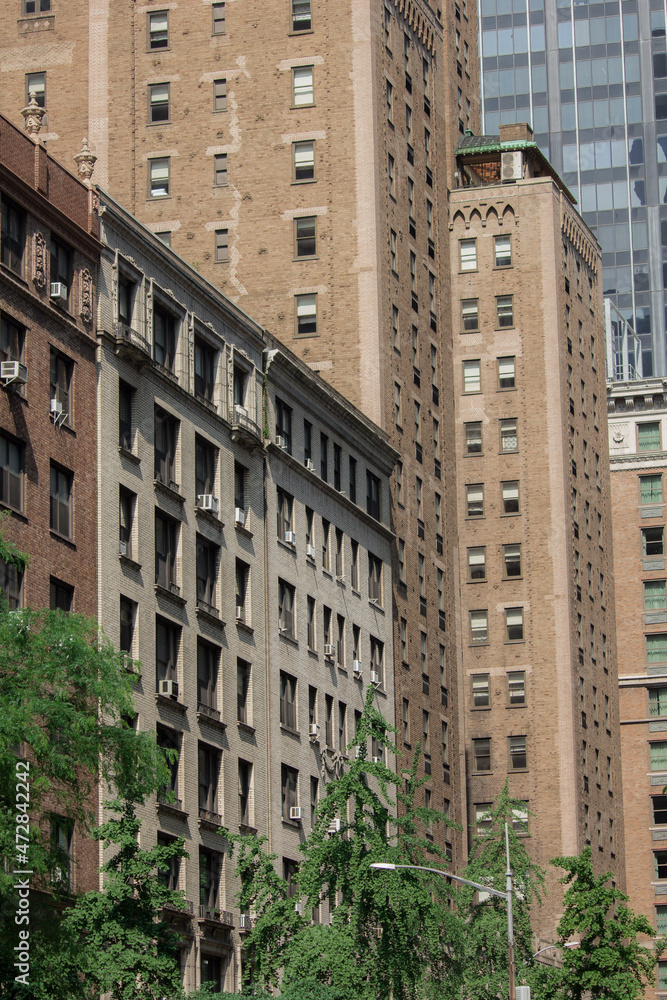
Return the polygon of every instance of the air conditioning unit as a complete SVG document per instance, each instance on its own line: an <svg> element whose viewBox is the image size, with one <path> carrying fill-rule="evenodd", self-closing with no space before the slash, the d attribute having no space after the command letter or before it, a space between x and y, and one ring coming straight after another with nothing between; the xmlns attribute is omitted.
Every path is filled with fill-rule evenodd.
<svg viewBox="0 0 667 1000"><path fill-rule="evenodd" d="M336 817L331 820L328 825L327 832L331 834L335 833L340 832L341 826L341 819Z"/></svg>
<svg viewBox="0 0 667 1000"><path fill-rule="evenodd" d="M287 531L284 535L284 541L289 544L295 545L297 540L296 533L291 531Z"/></svg>
<svg viewBox="0 0 667 1000"><path fill-rule="evenodd" d="M26 385L28 378L28 371L27 366L17 361L3 361L0 366L0 377L5 384L14 383L21 385Z"/></svg>
<svg viewBox="0 0 667 1000"><path fill-rule="evenodd" d="M309 726L309 737L314 738L318 738L319 729L319 725L315 723L311 723Z"/></svg>
<svg viewBox="0 0 667 1000"><path fill-rule="evenodd" d="M236 507L234 514L235 523L241 526L245 526L245 521L246 517L244 509Z"/></svg>
<svg viewBox="0 0 667 1000"><path fill-rule="evenodd" d="M239 606L236 606L236 619L241 621L245 621L245 609L243 605Z"/></svg>
<svg viewBox="0 0 667 1000"><path fill-rule="evenodd" d="M362 754L362 747L358 745L355 749L355 756L357 759L361 758Z"/></svg>
<svg viewBox="0 0 667 1000"><path fill-rule="evenodd" d="M54 418L54 420L60 418L62 414L63 408L62 404L56 397L50 399L50 413Z"/></svg>
<svg viewBox="0 0 667 1000"><path fill-rule="evenodd" d="M159 694L165 696L165 697L178 698L178 683L172 680L159 680Z"/></svg>
<svg viewBox="0 0 667 1000"><path fill-rule="evenodd" d="M127 542L123 540L119 540L119 555L123 556L127 556Z"/></svg>
<svg viewBox="0 0 667 1000"><path fill-rule="evenodd" d="M241 930L250 930L252 926L252 920L249 914L240 914L239 922Z"/></svg>
<svg viewBox="0 0 667 1000"><path fill-rule="evenodd" d="M50 300L66 302L68 295L68 288L63 282L52 282L50 285Z"/></svg>
<svg viewBox="0 0 667 1000"><path fill-rule="evenodd" d="M290 809L290 820L301 821L302 817L302 808L297 806L291 806Z"/></svg>
<svg viewBox="0 0 667 1000"><path fill-rule="evenodd" d="M281 634L287 632L287 629L282 619L279 619L278 626L279 624L279 631Z"/></svg>
<svg viewBox="0 0 667 1000"><path fill-rule="evenodd" d="M353 673L357 676L361 676L362 672L362 661L357 659L358 660L353 660Z"/></svg>
<svg viewBox="0 0 667 1000"><path fill-rule="evenodd" d="M345 580L345 574L338 574L340 575L336 575L336 581L339 582L343 583Z"/></svg>
<svg viewBox="0 0 667 1000"><path fill-rule="evenodd" d="M531 991L530 986L524 985L520 986L515 986L515 1000L531 1000Z"/></svg>
<svg viewBox="0 0 667 1000"><path fill-rule="evenodd" d="M295 912L300 915L304 912L303 911L304 907L302 902L299 902L295 903Z"/></svg>
<svg viewBox="0 0 667 1000"><path fill-rule="evenodd" d="M324 644L324 657L334 657L335 653L335 648L333 644Z"/></svg>
<svg viewBox="0 0 667 1000"><path fill-rule="evenodd" d="M197 497L200 509L217 514L219 506L217 498L211 494L202 494Z"/></svg>
<svg viewBox="0 0 667 1000"><path fill-rule="evenodd" d="M379 606L379 599L375 597L369 599L369 603L375 607Z"/></svg>
<svg viewBox="0 0 667 1000"><path fill-rule="evenodd" d="M371 761L372 759L372 763L377 764L383 763L382 762L382 758L378 756L372 756Z"/></svg>
<svg viewBox="0 0 667 1000"><path fill-rule="evenodd" d="M514 181L522 178L523 168L523 156L521 151L509 151L501 153L501 181Z"/></svg>
<svg viewBox="0 0 667 1000"><path fill-rule="evenodd" d="M283 436L277 434L275 438L275 442L276 446L284 450L286 446L285 440Z"/></svg>
<svg viewBox="0 0 667 1000"><path fill-rule="evenodd" d="M381 681L379 673L375 671L371 671L370 677L371 683L377 686L381 683Z"/></svg>
<svg viewBox="0 0 667 1000"><path fill-rule="evenodd" d="M309 457L305 461L305 466L307 470L311 472L315 472L315 466L313 462Z"/></svg>
<svg viewBox="0 0 667 1000"><path fill-rule="evenodd" d="M308 558L315 559L316 557L316 552L315 548L312 544L308 544L306 548L306 553Z"/></svg>

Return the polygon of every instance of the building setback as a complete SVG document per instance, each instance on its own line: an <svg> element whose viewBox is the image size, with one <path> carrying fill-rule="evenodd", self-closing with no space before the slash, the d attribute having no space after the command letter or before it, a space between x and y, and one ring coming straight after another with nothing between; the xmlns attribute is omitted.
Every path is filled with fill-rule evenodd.
<svg viewBox="0 0 667 1000"><path fill-rule="evenodd" d="M540 941L553 941L562 903L557 871L548 864L552 856L578 854L587 842L592 845L597 870L616 869L622 887L624 855L607 441L605 430L605 366L599 250L594 238L573 208L569 194L540 152L527 125L501 126L500 136L465 137L459 145L460 176L466 185L451 194L452 284L459 534L464 721L468 822L481 831L486 811L508 777L510 794L523 803L516 821L527 820L532 856L546 869L548 895L533 917L533 929Z"/></svg>
<svg viewBox="0 0 667 1000"><path fill-rule="evenodd" d="M95 278L100 251L93 193L23 132L2 117L0 133L0 200L2 208L2 236L0 266L0 359L2 363L0 401L0 461L2 468L1 507L11 515L3 524L3 534L31 557L25 575L0 562L0 586L11 607L50 607L96 616L97 534L95 463L96 445L95 348L94 326ZM51 836L71 851L73 862L70 877L73 888L82 892L97 885L97 845L78 836L62 816L50 816Z"/></svg>

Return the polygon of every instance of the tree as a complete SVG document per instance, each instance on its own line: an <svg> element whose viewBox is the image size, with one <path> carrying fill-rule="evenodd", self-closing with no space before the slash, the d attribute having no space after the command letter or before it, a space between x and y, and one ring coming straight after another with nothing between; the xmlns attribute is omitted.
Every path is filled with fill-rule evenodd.
<svg viewBox="0 0 667 1000"><path fill-rule="evenodd" d="M297 892L274 869L275 856L268 855L258 838L230 836L242 885L239 901L241 909L257 914L247 944L253 967L253 982L263 989L281 986L285 1000L310 1000L311 996L331 1000L369 1000L378 996L407 1000L418 996L426 980L452 990L459 972L450 954L457 949L461 931L459 922L449 908L450 891L444 879L411 871L394 873L371 870L368 865L376 860L415 865L445 860L441 851L418 831L445 818L440 813L415 805L415 798L425 780L416 778L421 756L418 750L409 770L400 778L383 764L367 761L367 742L374 739L395 753L391 740L392 729L373 705L373 692L370 688L348 762L327 787L311 834L301 846L303 857L296 874ZM325 925L311 921L326 901L332 921ZM296 901L302 902L302 912L297 912ZM402 806L396 817L396 798Z"/></svg>
<svg viewBox="0 0 667 1000"><path fill-rule="evenodd" d="M525 838L516 835L527 833L527 816L524 822L525 803L510 797L507 781L493 805L481 820L481 825L473 838L469 861L463 873L467 879L505 891L507 862L506 857L505 826L507 822L511 871L513 875L513 915L516 967L520 970L517 981L524 977L532 985L544 970L533 970L530 912L532 906L541 902L545 880L543 870L532 861L525 846ZM509 970L506 902L498 897L490 897L482 903L475 902L475 890L463 886L460 894L462 915L466 925L462 960L464 984L463 996L469 1000L493 997L509 997Z"/></svg>
<svg viewBox="0 0 667 1000"><path fill-rule="evenodd" d="M593 873L591 847L586 846L579 857L557 857L550 862L566 871L560 882L569 886L564 895L565 911L558 927L563 963L562 969L554 970L554 977L545 990L545 997L561 1000L581 1000L584 996L593 1000L638 1000L647 985L654 985L656 962L664 948L659 943L652 949L639 943L638 935L653 936L653 930L645 916L634 914L626 905L629 898L610 884L614 872L607 871L598 877ZM581 942L575 949L563 946L574 937Z"/></svg>

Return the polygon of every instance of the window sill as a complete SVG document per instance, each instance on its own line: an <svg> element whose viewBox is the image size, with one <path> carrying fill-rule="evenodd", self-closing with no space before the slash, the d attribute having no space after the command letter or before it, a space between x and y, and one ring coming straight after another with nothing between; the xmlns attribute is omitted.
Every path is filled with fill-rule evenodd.
<svg viewBox="0 0 667 1000"><path fill-rule="evenodd" d="M290 110L299 110L308 109L316 107L315 101L299 104L292 103L290 106Z"/></svg>
<svg viewBox="0 0 667 1000"><path fill-rule="evenodd" d="M283 826L290 828L294 830L302 830L302 821L292 820L283 816L282 821Z"/></svg>
<svg viewBox="0 0 667 1000"><path fill-rule="evenodd" d="M490 645L489 641L487 640L483 642L469 642L468 644L469 648L473 648L486 647Z"/></svg>
<svg viewBox="0 0 667 1000"><path fill-rule="evenodd" d="M131 556L119 554L119 562L123 565L128 567L136 572L140 571L142 567L141 563L133 559Z"/></svg>
<svg viewBox="0 0 667 1000"><path fill-rule="evenodd" d="M485 519L485 515L483 514L479 514L481 515L467 515L465 519L467 520L474 521L479 521Z"/></svg>
<svg viewBox="0 0 667 1000"><path fill-rule="evenodd" d="M494 332L502 333L510 330L514 330L516 328L514 324L513 324L506 326L502 326L496 327Z"/></svg>
<svg viewBox="0 0 667 1000"><path fill-rule="evenodd" d="M522 709L526 707L527 704L528 703L524 702L520 704L511 705L507 705L505 706L507 710L511 710Z"/></svg>
<svg viewBox="0 0 667 1000"><path fill-rule="evenodd" d="M524 639L518 639L514 640L505 640L504 643L506 645L516 645L525 644L526 640Z"/></svg>
<svg viewBox="0 0 667 1000"><path fill-rule="evenodd" d="M174 709L182 714L187 713L187 706L183 703L176 699L160 694L156 692L155 695L155 701L157 705L167 706Z"/></svg>
<svg viewBox="0 0 667 1000"><path fill-rule="evenodd" d="M470 707L470 711L477 712L481 712L490 711L492 706L488 705L486 706L472 706Z"/></svg>
<svg viewBox="0 0 667 1000"><path fill-rule="evenodd" d="M503 576L502 580L505 582L521 581L523 579L523 575L521 574L522 575L508 576Z"/></svg>
<svg viewBox="0 0 667 1000"><path fill-rule="evenodd" d="M139 467L141 461L140 457L133 452L121 446L118 447L118 452L121 457L128 460Z"/></svg>
<svg viewBox="0 0 667 1000"><path fill-rule="evenodd" d="M76 545L71 538L60 533L53 529L50 529L50 533L51 537L58 541L63 543L73 550L76 550Z"/></svg>
<svg viewBox="0 0 667 1000"><path fill-rule="evenodd" d="M290 736L296 738L300 740L301 736L300 731L287 725L283 723L280 723L280 727L281 731Z"/></svg>
<svg viewBox="0 0 667 1000"><path fill-rule="evenodd" d="M383 606L375 600L369 598L368 601L369 605L376 611L381 612L384 616L385 610Z"/></svg>
<svg viewBox="0 0 667 1000"><path fill-rule="evenodd" d="M182 801L177 799L172 803L159 798L156 804L156 811L163 811L180 819L187 820L190 814L183 809Z"/></svg>
<svg viewBox="0 0 667 1000"><path fill-rule="evenodd" d="M224 528L224 524L218 516L207 510L199 506L195 506L195 513L197 517L207 522L220 531Z"/></svg>
<svg viewBox="0 0 667 1000"><path fill-rule="evenodd" d="M171 118L163 121L147 121L146 124L147 127L159 127L168 125L172 124Z"/></svg>
<svg viewBox="0 0 667 1000"><path fill-rule="evenodd" d="M333 580L333 574L330 570L325 567L322 567L322 569L323 575Z"/></svg>
<svg viewBox="0 0 667 1000"><path fill-rule="evenodd" d="M253 538L253 533L250 529L243 525L239 522L235 522L234 526L237 532L249 538Z"/></svg>
<svg viewBox="0 0 667 1000"><path fill-rule="evenodd" d="M484 451L477 451L475 452L464 452L463 457L466 458L479 458L484 457Z"/></svg>
<svg viewBox="0 0 667 1000"><path fill-rule="evenodd" d="M196 612L197 618L221 630L225 630L226 623L220 619L218 610L213 608L210 606L205 606L197 602Z"/></svg>
<svg viewBox="0 0 667 1000"><path fill-rule="evenodd" d="M408 661L402 660L401 663L402 667L409 670L410 669L410 665Z"/></svg>
<svg viewBox="0 0 667 1000"><path fill-rule="evenodd" d="M279 632L279 638L283 641L296 648L300 647L298 641L294 636L289 635Z"/></svg>
<svg viewBox="0 0 667 1000"><path fill-rule="evenodd" d="M318 180L314 177L311 178L295 179L292 180L292 185L298 185L314 183Z"/></svg>
<svg viewBox="0 0 667 1000"><path fill-rule="evenodd" d="M168 599L181 607L185 606L187 602L180 594L180 587L179 590L179 594L174 592L160 584L154 584L154 590L157 595Z"/></svg>
<svg viewBox="0 0 667 1000"><path fill-rule="evenodd" d="M185 504L185 497L180 492L178 485L174 482L173 484L167 484L158 479L154 479L153 482L154 488L156 492L160 492L176 500L181 504Z"/></svg>
<svg viewBox="0 0 667 1000"><path fill-rule="evenodd" d="M154 195L148 194L146 198L146 202L151 202L171 200L172 198L171 194L164 195Z"/></svg>
<svg viewBox="0 0 667 1000"><path fill-rule="evenodd" d="M518 773L526 773L530 770L527 768L509 768L507 772L511 774Z"/></svg>
<svg viewBox="0 0 667 1000"><path fill-rule="evenodd" d="M488 776L493 775L494 772L492 770L484 771L477 771L475 770L472 772L473 776Z"/></svg>
<svg viewBox="0 0 667 1000"><path fill-rule="evenodd" d="M12 517L16 517L20 520L27 524L29 523L29 519L22 511L10 506L10 505L0 501L0 510L5 510L11 513Z"/></svg>
<svg viewBox="0 0 667 1000"><path fill-rule="evenodd" d="M204 723L224 732L226 728L226 724L222 721L220 712L208 706L198 704L196 716L199 724Z"/></svg>
<svg viewBox="0 0 667 1000"><path fill-rule="evenodd" d="M251 825L243 823L239 823L239 832L246 835L252 835L256 836L258 832L258 829Z"/></svg>
<svg viewBox="0 0 667 1000"><path fill-rule="evenodd" d="M472 585L483 584L489 581L485 578L481 579L473 580L468 580L465 582L469 585Z"/></svg>
<svg viewBox="0 0 667 1000"><path fill-rule="evenodd" d="M293 262L307 261L318 260L320 256L317 254L310 255L301 255L293 256Z"/></svg>
<svg viewBox="0 0 667 1000"><path fill-rule="evenodd" d="M284 541L285 540L278 537L276 540L278 545L282 548L286 550L295 557L297 553L296 548L296 544Z"/></svg>
<svg viewBox="0 0 667 1000"><path fill-rule="evenodd" d="M238 629L248 635L254 634L254 627L248 623L244 620L240 619L236 619L235 623Z"/></svg>

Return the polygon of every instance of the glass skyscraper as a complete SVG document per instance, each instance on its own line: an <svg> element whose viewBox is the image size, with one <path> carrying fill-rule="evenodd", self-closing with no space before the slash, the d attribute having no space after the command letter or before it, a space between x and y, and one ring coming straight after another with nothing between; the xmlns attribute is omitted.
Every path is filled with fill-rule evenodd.
<svg viewBox="0 0 667 1000"><path fill-rule="evenodd" d="M594 229L603 250L603 290L633 327L641 340L644 375L667 375L665 280L667 276L667 61L665 31L665 5L663 0L614 0L604 3L584 3L579 0L479 0L483 133L497 135L499 123L528 121L533 127L537 141L576 198L585 221Z"/></svg>

